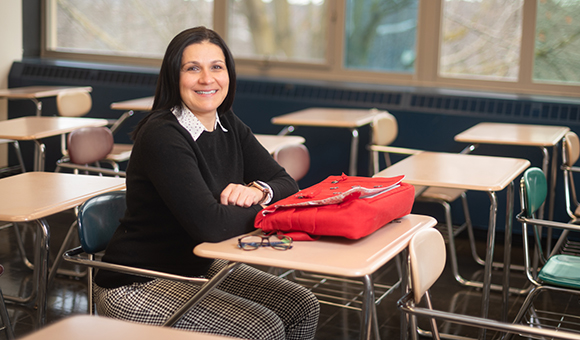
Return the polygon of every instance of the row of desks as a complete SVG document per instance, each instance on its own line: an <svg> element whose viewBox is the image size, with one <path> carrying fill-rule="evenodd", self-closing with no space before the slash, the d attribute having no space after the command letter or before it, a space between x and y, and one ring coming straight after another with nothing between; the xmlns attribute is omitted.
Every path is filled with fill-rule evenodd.
<svg viewBox="0 0 580 340"><path fill-rule="evenodd" d="M506 230L504 264L503 296L505 309L507 307L511 237L511 223L513 212L514 181L531 163L523 159L473 155L424 152L411 156L380 172L377 176L391 177L402 174L406 176L404 181L415 185L454 188L487 192L490 198L490 208L485 273L483 285L482 316L487 318L488 310L488 301L491 284L491 273L497 216L497 198L496 193L507 189ZM328 255L328 251L321 242L306 243L313 249L304 248L305 262L300 259L299 253L302 246L293 248L291 258L272 258L271 254L260 254L267 250L262 248L257 252L246 252L232 251L234 239L216 245L206 244L199 246L195 251L197 255L247 263L321 272L327 274L363 277L372 274L376 267L366 268L354 259L352 271L347 270L344 261L334 267L328 263L312 263L312 254L321 251ZM470 150L479 143L534 146L541 148L544 155L543 171L547 172L549 159L547 148L553 147L553 162L555 161L556 147L559 142L570 129L565 127L511 124L482 123L456 136L456 141L474 144ZM349 128L352 133L350 167L351 175L356 173L356 151L358 147L358 128L371 123L379 112L367 110L314 109L305 110L274 118L272 123L291 126L296 125L336 127ZM122 103L115 103L111 107L121 110L147 110L151 108L153 98L144 98ZM372 309L367 305L370 318L363 318L363 334L368 335L372 321ZM394 248L392 238L384 238L385 244L397 253L406 246L407 239L398 244L400 248ZM352 250L364 242L348 242L348 254L353 254ZM395 255L389 255L372 264L379 267ZM385 250L375 249L367 244L362 249L372 249L373 255ZM373 234L373 239L383 233L394 228L383 228L380 232ZM284 252L278 252L273 255L285 257ZM338 245L333 241L330 248L335 249ZM363 258L372 256L363 252ZM41 216L34 220L41 221ZM434 224L433 220L426 224ZM410 226L407 231L414 230ZM39 222L40 228L44 224ZM346 253L347 249L341 249Z"/></svg>
<svg viewBox="0 0 580 340"><path fill-rule="evenodd" d="M437 221L432 217L417 215L410 215L391 223L368 237L358 240L349 240L341 238L324 238L310 242L296 242L291 251L283 252L266 247L251 252L243 251L237 248L237 237L218 243L204 243L193 249L196 254L203 257L224 259L229 261L291 269L357 278L362 278L364 290L363 297L363 320L361 324L361 338L369 339L376 315L372 274L398 254L404 251L413 234L421 229L434 227ZM36 303L39 327L46 322L48 263L48 256L50 236L50 227L46 221L46 217L79 205L89 198L108 191L125 189L125 179L117 178L42 172L29 172L0 179L0 191L9 194L0 196L0 220L18 223L31 222L38 227L37 245L34 264L34 283L33 292L26 302Z"/></svg>

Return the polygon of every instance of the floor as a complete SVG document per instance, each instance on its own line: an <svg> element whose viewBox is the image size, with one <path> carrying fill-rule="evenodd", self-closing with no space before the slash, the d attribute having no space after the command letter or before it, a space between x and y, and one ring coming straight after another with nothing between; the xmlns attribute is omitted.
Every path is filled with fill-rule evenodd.
<svg viewBox="0 0 580 340"><path fill-rule="evenodd" d="M448 263L443 274L432 288L433 304L435 309L450 311L468 315L479 315L481 306L481 294L479 290L462 286L454 279ZM51 323L70 315L87 313L87 290L85 280L61 276L57 276L49 290L47 323ZM30 287L31 272L15 254L19 254L13 227L0 227L0 261L6 270L0 281L0 286L5 295L25 294ZM358 311L325 304L321 304L321 314L316 339L348 340L358 339L360 322ZM402 294L398 288L393 293L385 297L377 307L381 339L398 339L400 335L400 314L395 304ZM463 233L456 239L460 272L466 278L478 278L481 274L483 267L475 263L471 255L468 239ZM35 309L9 304L8 310L18 339L35 329ZM51 228L51 256L53 257L59 247L70 224L75 218L72 210L51 217L47 220ZM548 294L541 300L545 308L559 310L569 309L580 316L580 306L578 298L561 297ZM398 280L397 267L393 264L388 264L374 276L375 283L380 284L391 285ZM440 332L467 337L477 337L478 331L470 328L439 323ZM490 298L490 318L500 320L501 295L493 291ZM522 296L510 295L509 314L510 319L515 316L523 299ZM524 287L526 281L521 271L512 270L510 276L512 287ZM522 252L521 241L516 237L512 254L512 263L522 264ZM358 292L358 287L350 283L339 282L335 285L340 288L342 294L347 294L352 291ZM481 232L476 235L478 252L483 257L485 245L485 235ZM499 241L496 247L496 259L502 259L503 248ZM304 274L288 276L303 282L311 278ZM493 282L500 283L501 271L494 271ZM489 331L486 339L496 339L500 337L495 332ZM427 330L429 324L424 320L419 320L420 327ZM5 332L0 332L0 340L6 339ZM24 234L30 239L30 232ZM354 301L351 306L356 306Z"/></svg>

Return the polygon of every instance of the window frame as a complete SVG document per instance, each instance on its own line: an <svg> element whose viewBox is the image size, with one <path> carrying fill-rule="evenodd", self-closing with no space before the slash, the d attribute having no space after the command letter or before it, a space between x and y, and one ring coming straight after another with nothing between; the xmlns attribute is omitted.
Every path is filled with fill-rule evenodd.
<svg viewBox="0 0 580 340"><path fill-rule="evenodd" d="M244 58L236 58L236 67L239 76L278 78L305 81L313 81L368 84L425 88L486 91L492 93L531 94L579 97L580 85L533 81L534 52L537 0L524 0L523 7L522 40L520 51L520 70L516 81L504 81L442 77L438 73L442 7L443 0L419 0L415 72L411 74L347 69L343 67L344 54L345 16L346 0L328 1L326 50L326 64L313 64L294 62L273 61ZM48 0L43 0L41 24L43 29L41 39L41 57L45 58L89 62L93 62L160 68L161 59L126 57L49 51L47 42L50 36L50 23L53 15L49 11ZM227 40L227 16L228 0L214 0L214 17L213 28Z"/></svg>

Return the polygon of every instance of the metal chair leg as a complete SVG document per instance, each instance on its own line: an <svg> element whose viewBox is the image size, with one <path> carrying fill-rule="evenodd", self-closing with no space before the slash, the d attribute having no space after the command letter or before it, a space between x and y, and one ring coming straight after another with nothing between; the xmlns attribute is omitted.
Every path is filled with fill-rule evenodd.
<svg viewBox="0 0 580 340"><path fill-rule="evenodd" d="M11 323L8 314L2 292L1 288L0 290L0 320L1 318L3 324L3 328L0 328L0 330L4 329L7 335L7 339L9 340L13 340L14 339L14 335ZM1 276L4 270L4 269L0 264L0 276Z"/></svg>

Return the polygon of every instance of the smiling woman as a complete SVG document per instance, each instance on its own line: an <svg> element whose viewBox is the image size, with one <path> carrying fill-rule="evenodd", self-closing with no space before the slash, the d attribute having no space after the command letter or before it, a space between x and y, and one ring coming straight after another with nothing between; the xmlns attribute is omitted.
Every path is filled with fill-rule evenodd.
<svg viewBox="0 0 580 340"><path fill-rule="evenodd" d="M180 32L169 44L161 67L152 111L142 119L133 134L134 146L126 172L127 192L127 210L107 248L103 260L110 262L186 276L212 277L225 265L224 261L201 258L193 254L193 248L203 242L216 242L253 231L255 215L266 205L295 193L298 188L297 184L260 144L250 129L231 110L234 99L236 74L232 55L222 38L212 30L201 26ZM253 339L313 339L318 321L319 305L315 296L302 286L247 266L240 266L215 289L176 323L175 327L203 332ZM199 291L199 286L167 280L144 278L100 270L95 280L95 300L99 314L149 324L162 324L181 306Z"/></svg>

